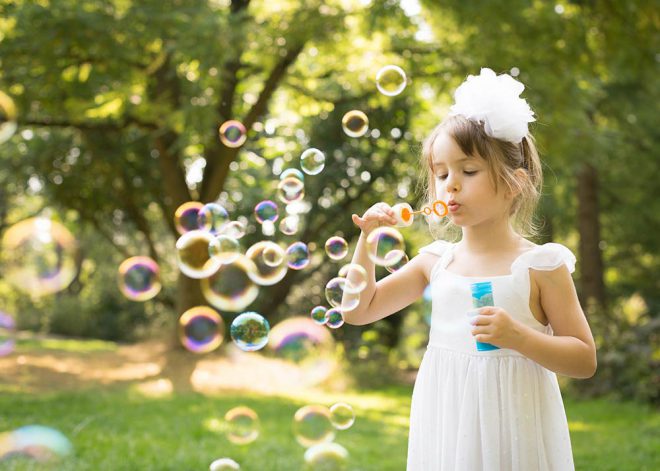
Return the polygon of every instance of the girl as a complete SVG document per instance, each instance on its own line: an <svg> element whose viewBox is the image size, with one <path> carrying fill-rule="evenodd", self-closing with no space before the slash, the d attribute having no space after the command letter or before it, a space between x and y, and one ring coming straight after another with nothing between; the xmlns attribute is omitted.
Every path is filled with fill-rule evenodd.
<svg viewBox="0 0 660 471"><path fill-rule="evenodd" d="M423 143L422 165L428 169L427 192L430 202L440 198L448 204L449 216L436 225L444 236L453 229L462 235L458 244L437 239L397 272L376 283L374 265L367 256L366 235L379 225L397 223L392 210L386 203L376 203L361 216L353 215L353 222L362 230L353 259L370 273L368 286L360 295L359 307L344 313L346 323L358 325L370 323L403 309L421 296L430 282L432 293L432 317L429 343L418 374L412 398L407 471L463 470L574 470L568 427L556 373L578 378L590 378L596 370L596 353L592 334L578 300L571 276L576 259L568 248L554 242L538 246L522 236L533 234L532 213L538 200L542 178L541 165L527 124L535 119L526 101L518 96L525 87L507 74L497 76L491 69L482 69L480 76L470 76L457 90L450 114ZM474 318L467 315L472 309L471 283L491 282L495 307L482 307ZM480 351L475 342L484 342L500 348Z"/></svg>

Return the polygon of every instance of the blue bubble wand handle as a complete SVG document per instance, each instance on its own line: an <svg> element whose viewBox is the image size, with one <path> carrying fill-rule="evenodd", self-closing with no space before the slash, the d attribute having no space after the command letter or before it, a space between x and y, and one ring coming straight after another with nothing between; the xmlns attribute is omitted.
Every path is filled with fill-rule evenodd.
<svg viewBox="0 0 660 471"><path fill-rule="evenodd" d="M493 291L491 282L480 282L471 284L472 298L473 307L476 309L488 306L494 306ZM488 343L476 341L477 351L487 351L499 349L498 347Z"/></svg>

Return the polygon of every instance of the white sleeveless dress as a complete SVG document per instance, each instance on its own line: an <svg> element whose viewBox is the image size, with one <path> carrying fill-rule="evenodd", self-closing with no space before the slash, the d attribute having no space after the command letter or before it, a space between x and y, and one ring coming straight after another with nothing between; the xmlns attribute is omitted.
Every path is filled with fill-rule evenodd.
<svg viewBox="0 0 660 471"><path fill-rule="evenodd" d="M466 312L472 309L471 282L492 281L494 305L504 309L515 319L537 331L552 335L552 327L543 325L535 319L529 307L530 291L529 269L553 270L564 264L573 273L576 259L570 250L560 244L550 243L536 247L520 255L513 263L510 275L483 277L466 277L445 270L452 259L455 245L444 241L437 241L419 250L440 256L431 272L432 314L429 343L417 376L412 399L407 471L470 471L474 470L503 471L561 471L574 469L568 425L556 374L514 350L506 349L478 352Z"/></svg>

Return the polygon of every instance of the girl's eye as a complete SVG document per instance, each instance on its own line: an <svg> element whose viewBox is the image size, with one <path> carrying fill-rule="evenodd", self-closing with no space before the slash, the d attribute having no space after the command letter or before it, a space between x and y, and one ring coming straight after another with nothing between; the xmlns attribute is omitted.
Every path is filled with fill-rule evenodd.
<svg viewBox="0 0 660 471"><path fill-rule="evenodd" d="M476 171L465 171L464 173L467 175L471 176L476 174L478 172Z"/></svg>
<svg viewBox="0 0 660 471"><path fill-rule="evenodd" d="M447 177L447 175L439 175L436 177L440 180L445 180Z"/></svg>

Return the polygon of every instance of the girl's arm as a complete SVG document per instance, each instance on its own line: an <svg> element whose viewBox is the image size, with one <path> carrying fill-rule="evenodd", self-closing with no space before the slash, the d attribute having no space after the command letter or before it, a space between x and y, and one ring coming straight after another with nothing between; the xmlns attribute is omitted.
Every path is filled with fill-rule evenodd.
<svg viewBox="0 0 660 471"><path fill-rule="evenodd" d="M534 270L533 277L539 288L541 304L555 335L553 336L545 334L528 327L523 328L515 349L524 355L550 370L560 374L576 378L588 378L594 376L597 365L595 345L591 331L578 299L573 280L565 265L551 271Z"/></svg>

